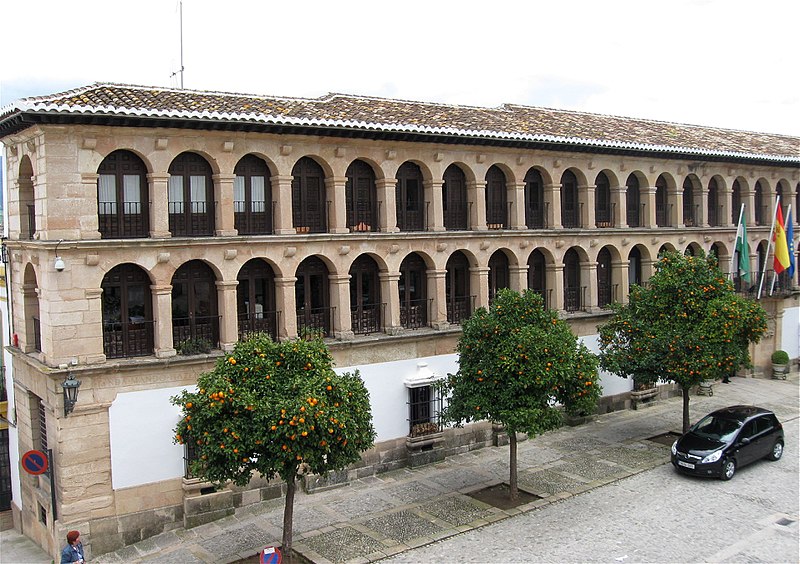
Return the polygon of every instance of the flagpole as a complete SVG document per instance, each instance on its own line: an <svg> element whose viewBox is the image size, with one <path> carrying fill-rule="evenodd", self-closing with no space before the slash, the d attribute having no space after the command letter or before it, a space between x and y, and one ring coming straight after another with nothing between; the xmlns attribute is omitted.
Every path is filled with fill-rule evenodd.
<svg viewBox="0 0 800 564"><path fill-rule="evenodd" d="M776 202L773 213L767 251L760 279L757 299L760 299L762 293L766 270L769 259L770 249L772 248L773 238L778 206L780 205L780 194L776 198Z"/></svg>
<svg viewBox="0 0 800 564"><path fill-rule="evenodd" d="M737 224L737 228L736 237L734 243L734 253L732 257L730 268L730 279L732 283L733 280L734 265L737 265L737 272L738 270L738 260L733 260L736 255L736 251L738 243L741 233L741 227L743 218L744 210L744 203L742 203L740 208L740 212L739 219Z"/></svg>

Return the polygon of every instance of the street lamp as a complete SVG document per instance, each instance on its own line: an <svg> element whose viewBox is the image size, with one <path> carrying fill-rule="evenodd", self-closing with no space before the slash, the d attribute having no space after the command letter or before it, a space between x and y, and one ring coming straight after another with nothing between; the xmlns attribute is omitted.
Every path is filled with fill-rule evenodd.
<svg viewBox="0 0 800 564"><path fill-rule="evenodd" d="M63 389L64 401L64 413L65 417L72 412L77 401L78 393L81 384L81 380L76 380L72 374L68 371L66 378L61 384Z"/></svg>

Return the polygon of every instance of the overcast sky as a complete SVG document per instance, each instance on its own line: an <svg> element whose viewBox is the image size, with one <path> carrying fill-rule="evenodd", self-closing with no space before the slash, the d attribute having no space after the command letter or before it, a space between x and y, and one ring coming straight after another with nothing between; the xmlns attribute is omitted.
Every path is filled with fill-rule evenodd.
<svg viewBox="0 0 800 564"><path fill-rule="evenodd" d="M371 0L183 0L183 80L185 88L312 98L331 92L492 107L506 102L800 136L800 44L797 37L800 8L799 0L550 0L546 1L468 0ZM47 94L99 81L158 86L180 86L181 50L178 0L72 0L2 3L2 58L0 62L0 106L22 97Z"/></svg>

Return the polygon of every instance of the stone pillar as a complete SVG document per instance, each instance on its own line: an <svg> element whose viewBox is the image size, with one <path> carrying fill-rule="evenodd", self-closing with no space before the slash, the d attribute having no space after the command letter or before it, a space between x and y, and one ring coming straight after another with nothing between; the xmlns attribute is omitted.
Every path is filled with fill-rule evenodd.
<svg viewBox="0 0 800 564"><path fill-rule="evenodd" d="M586 291L586 295L581 296L581 303L585 311L592 313L599 311L598 289L597 270L597 262L594 261L580 262L581 270L581 281L585 283Z"/></svg>
<svg viewBox="0 0 800 564"><path fill-rule="evenodd" d="M483 231L487 230L486 219L486 183L479 181L468 181L466 185L469 217L468 229L474 231Z"/></svg>
<svg viewBox="0 0 800 564"><path fill-rule="evenodd" d="M100 175L96 173L82 173L81 177L82 191L86 200L94 203L92 205L93 209L91 214L89 210L84 210L82 214L86 221L85 225L81 225L81 239L85 240L90 239L101 239L101 235L99 229L99 216L98 201L96 197L98 180ZM93 194L95 197L89 197Z"/></svg>
<svg viewBox="0 0 800 564"><path fill-rule="evenodd" d="M84 324L88 326L82 331L78 330L84 337L82 341L88 345L88 350L83 351L85 356L85 362L88 364L101 363L107 361L103 345L102 288L88 288L83 291L87 302L87 309L84 319Z"/></svg>
<svg viewBox="0 0 800 564"><path fill-rule="evenodd" d="M729 227L730 226L735 226L738 220L740 209L733 210L733 191L729 188L723 189L718 187L718 202L719 226Z"/></svg>
<svg viewBox="0 0 800 564"><path fill-rule="evenodd" d="M506 184L507 192L507 201L510 202L508 221L508 227L513 230L523 230L527 229L525 221L525 183L514 183L510 182Z"/></svg>
<svg viewBox="0 0 800 564"><path fill-rule="evenodd" d="M380 272L379 275L380 280L382 301L386 304L383 321L384 332L388 334L393 335L400 333L403 330L400 322L400 298L398 288L398 284L400 276L400 272Z"/></svg>
<svg viewBox="0 0 800 564"><path fill-rule="evenodd" d="M231 351L238 340L237 295L238 280L223 280L221 281L216 281L218 304L218 310L221 314L219 324L220 348L224 351Z"/></svg>
<svg viewBox="0 0 800 564"><path fill-rule="evenodd" d="M296 233L293 223L292 206L292 186L293 176L289 175L275 175L270 178L272 190L272 196L274 201L273 208L273 232L278 235L287 235Z"/></svg>
<svg viewBox="0 0 800 564"><path fill-rule="evenodd" d="M352 329L350 295L350 279L352 277L348 274L330 274L328 278L330 286L331 306L335 308L334 331L334 335L337 339L344 340L351 340L355 337Z"/></svg>
<svg viewBox="0 0 800 564"><path fill-rule="evenodd" d="M612 302L617 301L624 304L628 302L629 272L629 262L622 260L618 261L612 261L611 267L612 271Z"/></svg>
<svg viewBox="0 0 800 564"><path fill-rule="evenodd" d="M642 258L641 262L641 266L642 282L644 283L648 282L653 275L655 271L655 265L658 259L656 258L648 260Z"/></svg>
<svg viewBox="0 0 800 564"><path fill-rule="evenodd" d="M425 180L423 182L424 190L426 231L445 232L443 210L443 180Z"/></svg>
<svg viewBox="0 0 800 564"><path fill-rule="evenodd" d="M627 199L626 195L627 191L627 186L615 186L610 188L612 212L612 223L613 227L627 227Z"/></svg>
<svg viewBox="0 0 800 564"><path fill-rule="evenodd" d="M644 203L644 212L640 218L643 227L652 228L656 228L656 192L657 188L654 186L641 187L641 203Z"/></svg>
<svg viewBox="0 0 800 564"><path fill-rule="evenodd" d="M215 216L215 236L236 236L238 233L234 226L234 218L233 187L235 175L231 174L214 174L212 178L214 186Z"/></svg>
<svg viewBox="0 0 800 564"><path fill-rule="evenodd" d="M475 295L475 300L471 307L471 312L481 307L489 308L489 267L478 266L469 268L470 274L470 296Z"/></svg>
<svg viewBox="0 0 800 564"><path fill-rule="evenodd" d="M545 304L547 308L562 311L565 309L564 304L564 282L563 277L564 265L563 264L550 264L546 265L546 287L548 290L548 296Z"/></svg>
<svg viewBox="0 0 800 564"><path fill-rule="evenodd" d="M400 231L397 226L396 201L396 186L397 180L393 177L376 181L378 201L379 227L378 231L394 233Z"/></svg>
<svg viewBox="0 0 800 564"><path fill-rule="evenodd" d="M438 330L449 328L449 323L447 320L446 297L446 282L447 270L434 270L430 269L426 271L428 285L427 290L427 296L433 296L433 301L430 314L430 326Z"/></svg>
<svg viewBox="0 0 800 564"><path fill-rule="evenodd" d="M700 190L700 201L695 204L695 226L700 227L709 227L709 208L708 204L709 198L709 191L707 187L702 187ZM720 194L718 190L718 198Z"/></svg>
<svg viewBox="0 0 800 564"><path fill-rule="evenodd" d="M683 216L683 189L681 187L673 190L667 189L667 221L669 227L683 227L685 220Z"/></svg>
<svg viewBox="0 0 800 564"><path fill-rule="evenodd" d="M346 207L346 189L347 177L330 177L325 179L326 193L326 203L329 207L329 211L327 219L328 223L328 232L341 234L350 232L347 226Z"/></svg>
<svg viewBox="0 0 800 564"><path fill-rule="evenodd" d="M149 197L149 202L150 238L168 238L172 236L169 230L168 195L168 183L170 176L168 173L147 173Z"/></svg>
<svg viewBox="0 0 800 564"><path fill-rule="evenodd" d="M747 218L747 227L755 227L755 193L753 189L742 186L741 189L741 197L742 201L745 205L745 215Z"/></svg>
<svg viewBox="0 0 800 564"><path fill-rule="evenodd" d="M155 322L154 333L154 353L157 358L164 358L175 356L176 352L173 341L172 324L172 308L171 297L172 285L150 285L153 304L153 309Z"/></svg>
<svg viewBox="0 0 800 564"><path fill-rule="evenodd" d="M523 290L527 289L527 279L528 267L526 263L525 265L509 265L509 281L510 289L521 293Z"/></svg>
<svg viewBox="0 0 800 564"><path fill-rule="evenodd" d="M596 185L582 185L578 187L578 195L580 218L580 227L594 229L596 224L595 195Z"/></svg>
<svg viewBox="0 0 800 564"><path fill-rule="evenodd" d="M561 201L560 194L561 184L545 184L543 188L544 190L544 201L546 212L546 221L550 229L562 229L561 212Z"/></svg>
<svg viewBox="0 0 800 564"><path fill-rule="evenodd" d="M275 277L274 282L275 288L277 309L282 312L278 320L277 335L278 339L283 340L289 339L297 337L297 317L295 313L296 302L295 301L295 286L297 279L296 277Z"/></svg>

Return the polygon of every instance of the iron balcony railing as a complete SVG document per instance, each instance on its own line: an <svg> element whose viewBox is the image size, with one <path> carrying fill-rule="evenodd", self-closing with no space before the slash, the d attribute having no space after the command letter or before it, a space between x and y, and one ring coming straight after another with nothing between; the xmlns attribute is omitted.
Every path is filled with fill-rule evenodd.
<svg viewBox="0 0 800 564"><path fill-rule="evenodd" d="M364 304L357 306L351 307L351 328L355 334L368 334L382 331L382 313L386 304L377 303L375 304Z"/></svg>
<svg viewBox="0 0 800 564"><path fill-rule="evenodd" d="M190 316L186 317L172 318L173 332L173 342L175 346L187 340L191 339L196 340L203 339L209 342L212 348L219 348L219 324L220 316Z"/></svg>
<svg viewBox="0 0 800 564"><path fill-rule="evenodd" d="M298 335L318 335L329 338L332 334L332 319L335 312L335 307L320 307L316 308L304 308L298 311L296 315Z"/></svg>
<svg viewBox="0 0 800 564"><path fill-rule="evenodd" d="M460 324L471 316L472 304L475 298L474 296L456 296L447 300L447 321L452 324Z"/></svg>
<svg viewBox="0 0 800 564"><path fill-rule="evenodd" d="M244 340L256 333L267 333L273 340L277 340L277 330L279 323L281 311L265 311L261 312L240 314L238 317L238 332L239 340Z"/></svg>
<svg viewBox="0 0 800 564"><path fill-rule="evenodd" d="M153 355L154 320L140 320L125 322L104 322L103 327L103 339L104 353L107 358L124 358L146 356Z"/></svg>
<svg viewBox="0 0 800 564"><path fill-rule="evenodd" d="M426 327L428 323L428 313L429 305L433 299L419 299L415 300L408 300L400 303L400 320L401 326L407 329L414 329Z"/></svg>
<svg viewBox="0 0 800 564"><path fill-rule="evenodd" d="M141 204L137 202L122 202L123 214L117 214L117 202L99 202L98 207L99 212L98 216L99 228L102 238L140 238L148 236L148 218L144 215Z"/></svg>

